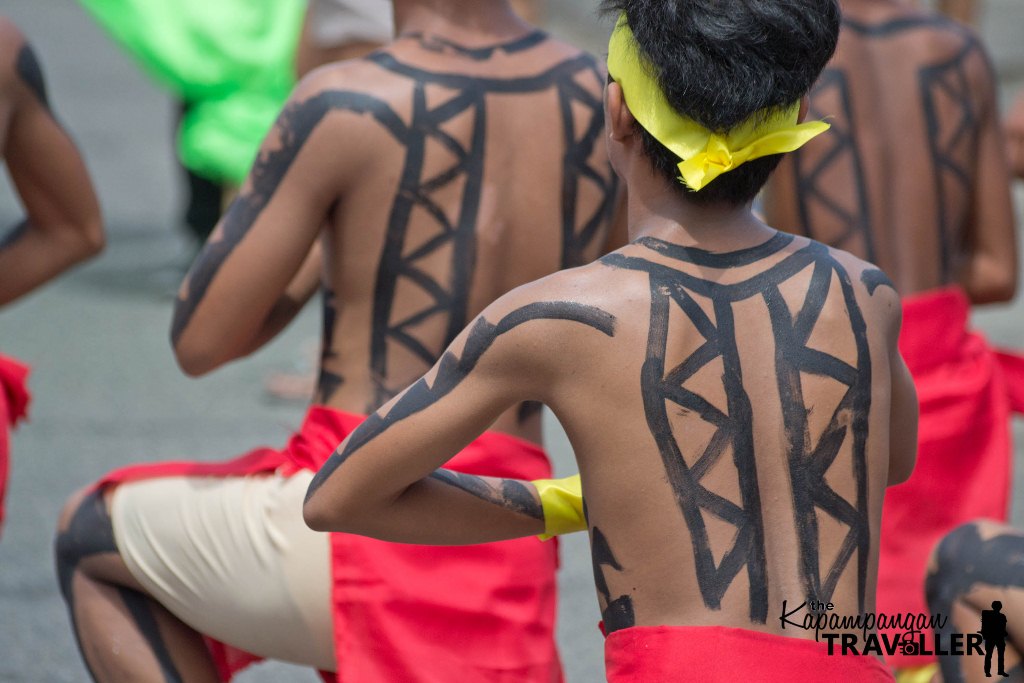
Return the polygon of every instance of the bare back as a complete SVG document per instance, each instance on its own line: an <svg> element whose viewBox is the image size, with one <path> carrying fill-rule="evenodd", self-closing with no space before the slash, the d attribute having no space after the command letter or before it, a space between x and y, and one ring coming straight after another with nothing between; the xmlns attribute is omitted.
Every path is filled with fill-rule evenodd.
<svg viewBox="0 0 1024 683"><path fill-rule="evenodd" d="M245 185L196 261L181 291L172 333L180 359L200 357L203 370L249 352L278 331L298 301L310 296L319 269L323 292L324 330L319 383L314 402L355 413L371 413L429 369L468 322L496 298L521 284L595 258L607 247L618 184L603 145L602 72L594 58L523 25L511 22L497 43L462 45L439 33L405 33L389 46L364 58L316 69L299 84L267 138ZM509 411L494 424L496 429L537 441L540 435L537 405L528 404Z"/></svg>
<svg viewBox="0 0 1024 683"><path fill-rule="evenodd" d="M833 603L838 614L854 615L873 609L877 538L883 493L889 477L890 363L898 320L898 298L883 274L859 260L799 237L778 233L758 246L719 254L647 236L587 267L548 279L544 298L578 300L615 318L611 338L575 325L567 353L588 359L563 371L573 378L567 391L558 380L547 402L565 426L579 461L590 526L595 577L607 630L635 625L722 625L777 632L783 599L791 608L811 599ZM815 637L789 628L783 635Z"/></svg>
<svg viewBox="0 0 1024 683"><path fill-rule="evenodd" d="M512 288L567 266L595 259L607 238L616 185L601 143L603 120L600 99L603 78L594 59L536 32L494 47L470 49L425 36L410 35L345 71L344 90L326 95L354 111L352 121L370 141L371 157L335 209L326 241L327 285L323 369L317 400L344 409L371 412L430 368L461 329L489 303ZM505 431L518 431L528 408L506 420Z"/></svg>
<svg viewBox="0 0 1024 683"><path fill-rule="evenodd" d="M767 187L765 207L768 222L782 229L812 237L877 264L891 276L901 293L908 294L969 280L970 260L981 241L978 232L997 232L1002 242L1012 242L1012 218L1009 208L1008 182L996 117L993 74L983 47L968 29L948 19L891 0L849 0L843 3L843 23L837 52L811 93L809 119L826 118L833 127L820 139L785 158Z"/></svg>

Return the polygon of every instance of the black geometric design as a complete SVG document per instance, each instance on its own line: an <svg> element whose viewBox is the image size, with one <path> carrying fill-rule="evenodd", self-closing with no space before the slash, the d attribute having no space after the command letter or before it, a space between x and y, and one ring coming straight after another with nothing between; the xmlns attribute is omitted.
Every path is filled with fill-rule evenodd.
<svg viewBox="0 0 1024 683"><path fill-rule="evenodd" d="M49 103L43 73L40 65L33 50L29 44L25 43L20 49L17 56L15 70L19 78L45 108L49 109Z"/></svg>
<svg viewBox="0 0 1024 683"><path fill-rule="evenodd" d="M352 432L343 450L334 453L321 468L312 481L306 497L307 501L331 474L356 451L398 422L418 413L432 405L455 389L472 371L486 352L500 336L526 323L536 320L558 320L578 323L594 329L610 337L614 336L616 318L602 309L574 302L558 301L546 301L527 304L509 313L496 323L491 323L482 316L478 317L469 329L467 340L460 356L447 350L440 360L432 384L423 377L410 386L390 407L387 413L374 412Z"/></svg>
<svg viewBox="0 0 1024 683"><path fill-rule="evenodd" d="M338 304L335 292L328 287L322 287L322 296L323 319L320 367L317 385L317 403L328 404L333 395L341 386L344 382L344 378L340 375L327 370L325 366L326 361L337 358L339 354L334 349L334 341L335 328L338 318Z"/></svg>
<svg viewBox="0 0 1024 683"><path fill-rule="evenodd" d="M481 198L488 94L523 94L554 90L563 109L565 142L562 217L562 266L576 266L611 217L616 187L616 177L607 162L594 166L589 163L603 122L601 101L580 85L586 78L599 85L603 79L597 62L586 53L567 59L536 75L511 79L487 78L448 72L430 72L402 62L383 50L369 55L366 59L413 82L412 113L407 125L387 102L367 94L341 90L324 91L304 101L286 105L275 125L281 146L262 153L253 166L249 183L225 214L218 239L208 242L189 273L185 297L176 304L171 337L177 342L221 266L258 218L313 130L332 111L347 111L369 115L403 147L405 155L398 191L391 209L384 249L376 277L370 355L375 391L368 413L391 398L400 387L388 386L389 357L397 345L422 361L425 372L468 321L467 299L474 271L475 235ZM393 315L395 295L401 284L411 284L426 294L426 304L400 320ZM406 237L414 209L420 209L435 221L437 232L425 242L411 247ZM423 177L427 142L441 144L455 159L448 168L430 177ZM473 59L485 59L495 52L517 52L541 43L546 34L534 32L514 42L470 51ZM575 202L581 183L594 183L603 194L599 207L589 215L578 216ZM456 216L448 217L431 194L461 183L461 202ZM443 321L445 333L439 343L427 343L415 333L419 325L435 317ZM443 130L446 123L460 116L471 116L471 139L461 142ZM448 253L449 275L442 281L429 274L421 262L439 253ZM325 401L343 380L326 372L318 395ZM427 89L437 87L454 92L440 105L428 106ZM582 130L576 130L573 114L581 108L591 115ZM454 50L454 44L445 43L441 48Z"/></svg>
<svg viewBox="0 0 1024 683"><path fill-rule="evenodd" d="M833 246L859 254L871 262L876 259L865 176L860 156L848 82L845 73L839 69L829 68L822 73L811 93L808 118L813 120L827 118L831 126L811 156L804 149L792 153L801 228L807 236L824 241ZM828 181L830 172L846 169L840 177L849 178L852 184L838 188ZM820 223L837 227L838 232L822 235L814 234L814 226ZM853 196L853 206L848 206L843 198L850 192ZM825 152L824 144L830 145Z"/></svg>
<svg viewBox="0 0 1024 683"><path fill-rule="evenodd" d="M788 468L794 494L794 513L800 553L800 572L807 598L828 601L853 554L857 554L858 596L863 610L870 545L867 499L866 444L871 372L866 330L847 272L821 244L810 243L764 271L738 283L726 284L704 279L647 259L612 254L601 259L607 265L646 272L650 278L651 304L650 330L641 384L647 421L691 536L698 584L706 607L716 609L738 573L747 570L751 621L765 623L769 607L764 532L756 464L752 409L740 366L733 304L754 297L762 297L768 309L776 344L776 372L788 445ZM857 351L856 367L808 345L809 338L836 277ZM846 386L845 394L816 443L808 437L807 408L803 401L801 373L830 378ZM730 254L713 254L647 239L639 243L687 262L718 268L744 266L781 250L793 240L777 236L762 246ZM680 409L713 427L713 434L702 452L687 459L673 430L671 416ZM704 341L684 361L666 368L666 350L676 346L668 322L672 308L684 315ZM845 501L824 479L846 439L851 439L856 501ZM816 512L821 510L849 528L836 560L822 568ZM709 489L701 481L731 449L739 493L738 502ZM686 387L686 382L709 364L720 362L725 409ZM779 287L811 265L814 272L800 310L794 318L782 298ZM730 545L716 564L709 540L705 515L736 528ZM714 319L697 300L709 302Z"/></svg>
<svg viewBox="0 0 1024 683"><path fill-rule="evenodd" d="M635 617L633 604L630 596L625 594L613 599L605 574L604 567L608 567L615 571L621 572L623 568L614 555L607 539L601 530L595 526L591 532L591 549L595 586L603 601L602 620L606 634L635 625Z"/></svg>
<svg viewBox="0 0 1024 683"><path fill-rule="evenodd" d="M975 166L979 115L976 108L964 62L979 49L977 44L971 40L952 58L942 63L922 68L919 72L919 83L927 129L927 137L932 158L937 201L940 254L940 273L943 282L948 282L954 276L950 241L954 239L958 227L963 225L970 207L964 199L970 196L972 189L971 171Z"/></svg>
<svg viewBox="0 0 1024 683"><path fill-rule="evenodd" d="M491 58L497 52L502 52L506 54L513 54L527 50L547 40L548 36L544 31L536 30L516 40L485 47L469 48L439 36L420 32L410 32L401 34L398 38L412 38L419 41L421 48L438 52L449 51L476 61L485 61Z"/></svg>
<svg viewBox="0 0 1024 683"><path fill-rule="evenodd" d="M571 58L538 75L512 79L478 78L459 74L430 72L400 62L384 51L367 59L415 81L411 120L407 133L399 140L407 151L399 188L392 208L386 242L377 273L371 343L371 370L376 383L373 409L390 399L400 387L387 385L389 358L395 344L421 360L426 370L465 325L469 314L467 300L475 264L477 223L482 190L488 94L518 94L554 89L559 95L566 148L563 165L562 240L562 267L580 265L583 255L610 218L615 196L615 177L607 163L595 169L589 162L603 124L602 103L576 80L587 73L599 83L601 78L596 62L586 54ZM424 304L404 318L396 320L393 314L395 295L404 280L425 294ZM411 250L406 238L414 208L419 208L436 223L437 233ZM430 177L423 177L427 141L440 144L455 157L451 166ZM582 182L594 182L604 199L591 215L577 216L577 192ZM449 217L431 198L432 193L462 182L462 200L457 215ZM446 281L439 281L420 264L439 252L449 254L450 271ZM444 321L446 331L440 342L429 343L417 336L415 329L435 317ZM444 131L444 124L464 115L472 117L472 132L468 141L459 141ZM432 108L427 105L427 88L440 86L454 92L449 99ZM582 132L575 129L573 105L581 105L591 116ZM520 41L532 46L536 41L533 33ZM513 44L504 51L523 49Z"/></svg>
<svg viewBox="0 0 1024 683"><path fill-rule="evenodd" d="M984 540L976 523L968 523L958 527L945 536L937 546L935 568L926 578L925 588L930 612L948 617L937 631L947 644L955 633L963 627L952 620L955 606L963 602L968 595L980 589L983 595L993 595L1002 591L1018 591L1024 588L1024 538L1016 531L1000 533ZM973 660L962 657L938 657L944 683L963 683L967 680L962 665ZM1020 680L1021 668L1019 664L1009 671L1014 680Z"/></svg>

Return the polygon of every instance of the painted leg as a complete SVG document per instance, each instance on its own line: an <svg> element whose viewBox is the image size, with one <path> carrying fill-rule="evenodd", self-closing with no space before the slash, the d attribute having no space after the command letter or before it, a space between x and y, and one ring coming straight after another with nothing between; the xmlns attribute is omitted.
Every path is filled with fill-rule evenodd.
<svg viewBox="0 0 1024 683"><path fill-rule="evenodd" d="M58 578L83 660L93 679L99 683L216 683L219 679L202 637L149 597L131 575L119 554L115 542L106 498L100 492L78 493L70 499L61 515L55 546Z"/></svg>

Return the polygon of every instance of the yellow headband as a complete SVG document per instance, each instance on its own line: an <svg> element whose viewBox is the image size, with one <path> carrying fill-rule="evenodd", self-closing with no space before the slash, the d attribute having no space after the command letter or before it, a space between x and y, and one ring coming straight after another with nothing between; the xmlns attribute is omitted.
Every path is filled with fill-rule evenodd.
<svg viewBox="0 0 1024 683"><path fill-rule="evenodd" d="M829 128L829 124L819 121L797 124L800 102L796 103L784 110L763 117L760 112L724 134L715 133L676 112L668 102L651 69L642 56L624 13L619 19L610 39L608 51L608 69L611 76L622 88L625 100L633 116L648 133L683 160L678 166L683 182L694 191L700 190L720 175L734 169L748 161L765 156L793 151Z"/></svg>

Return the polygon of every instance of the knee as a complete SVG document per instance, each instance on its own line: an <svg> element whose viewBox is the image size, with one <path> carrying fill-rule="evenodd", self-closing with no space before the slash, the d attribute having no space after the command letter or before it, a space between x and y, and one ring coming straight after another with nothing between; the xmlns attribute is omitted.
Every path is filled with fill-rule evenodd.
<svg viewBox="0 0 1024 683"><path fill-rule="evenodd" d="M960 525L942 537L932 550L930 555L925 586L928 603L937 609L956 598L970 585L972 575L980 558L982 539L992 534L998 524L984 520L977 520Z"/></svg>
<svg viewBox="0 0 1024 683"><path fill-rule="evenodd" d="M71 576L82 560L97 554L117 552L111 520L103 492L94 488L79 490L69 498L60 513L54 547L57 572L63 594L67 597L70 586Z"/></svg>

